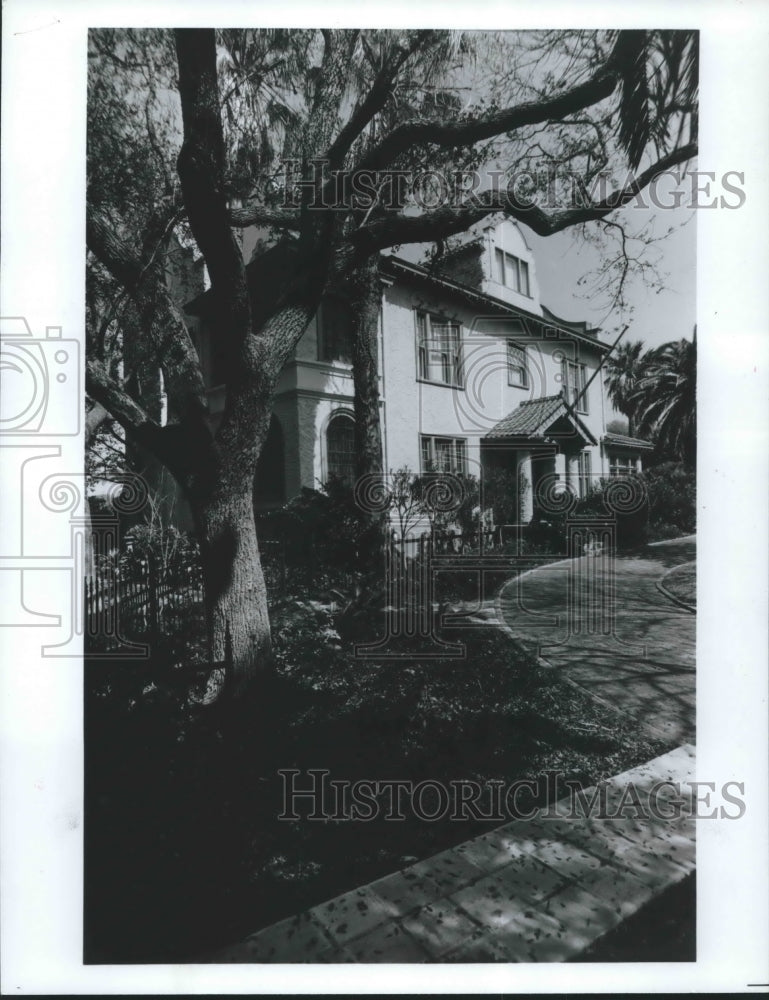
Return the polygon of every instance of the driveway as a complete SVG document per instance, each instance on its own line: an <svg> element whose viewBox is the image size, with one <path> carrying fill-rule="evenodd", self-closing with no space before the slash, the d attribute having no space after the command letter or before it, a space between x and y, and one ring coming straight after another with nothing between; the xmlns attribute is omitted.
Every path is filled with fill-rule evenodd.
<svg viewBox="0 0 769 1000"><path fill-rule="evenodd" d="M670 568L696 559L696 538L689 536L649 547L641 555L622 557L602 554L558 562L526 573L505 585L498 598L498 613L511 630L554 668L564 672L566 677L612 708L629 714L641 722L648 733L677 745L695 740L695 614L676 604L656 586Z"/></svg>

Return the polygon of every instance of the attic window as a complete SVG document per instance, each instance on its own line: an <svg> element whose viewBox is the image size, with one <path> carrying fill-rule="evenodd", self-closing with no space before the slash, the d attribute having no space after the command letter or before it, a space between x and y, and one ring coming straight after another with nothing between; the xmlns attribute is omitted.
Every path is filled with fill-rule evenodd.
<svg viewBox="0 0 769 1000"><path fill-rule="evenodd" d="M518 257L507 253L497 248L495 252L495 280L521 294L530 297L529 264Z"/></svg>

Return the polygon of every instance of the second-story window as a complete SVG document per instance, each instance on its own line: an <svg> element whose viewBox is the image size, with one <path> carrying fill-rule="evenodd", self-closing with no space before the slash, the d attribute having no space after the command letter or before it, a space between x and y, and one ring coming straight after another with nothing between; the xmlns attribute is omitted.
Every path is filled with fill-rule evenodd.
<svg viewBox="0 0 769 1000"><path fill-rule="evenodd" d="M530 298L529 266L527 262L511 254L505 252L497 248L495 252L495 277L498 282Z"/></svg>
<svg viewBox="0 0 769 1000"><path fill-rule="evenodd" d="M525 349L511 341L507 341L507 349L508 385L517 387L528 388L528 373Z"/></svg>
<svg viewBox="0 0 769 1000"><path fill-rule="evenodd" d="M352 358L352 327L350 307L344 299L334 295L328 295L323 298L318 315L318 356L321 361L333 362L337 361L349 363Z"/></svg>
<svg viewBox="0 0 769 1000"><path fill-rule="evenodd" d="M418 310L416 314L417 334L417 375L419 379L436 383L460 387L462 383L461 376L461 337L459 324Z"/></svg>
<svg viewBox="0 0 769 1000"><path fill-rule="evenodd" d="M565 399L580 413L586 414L589 412L587 391L585 391L587 378L586 367L583 363L564 360L562 364L562 383Z"/></svg>

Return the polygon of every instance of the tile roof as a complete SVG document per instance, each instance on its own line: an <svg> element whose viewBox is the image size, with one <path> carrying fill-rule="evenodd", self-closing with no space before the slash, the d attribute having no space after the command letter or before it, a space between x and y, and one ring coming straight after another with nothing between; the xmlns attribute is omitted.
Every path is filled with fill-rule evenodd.
<svg viewBox="0 0 769 1000"><path fill-rule="evenodd" d="M500 421L488 432L487 437L532 436L539 434L551 424L560 410L567 411L562 396L558 394L537 399L524 401L514 410Z"/></svg>
<svg viewBox="0 0 769 1000"><path fill-rule="evenodd" d="M654 445L650 442L646 440L621 434L613 433L607 433L604 437L604 442L609 445L628 447L653 450Z"/></svg>

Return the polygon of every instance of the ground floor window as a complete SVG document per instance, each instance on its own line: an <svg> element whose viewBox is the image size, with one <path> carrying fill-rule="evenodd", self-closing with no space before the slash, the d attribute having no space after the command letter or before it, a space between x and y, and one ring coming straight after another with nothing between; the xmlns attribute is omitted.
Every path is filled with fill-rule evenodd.
<svg viewBox="0 0 769 1000"><path fill-rule="evenodd" d="M584 498L589 494L592 487L591 453L588 451L582 451L578 457L578 486L580 498Z"/></svg>
<svg viewBox="0 0 769 1000"><path fill-rule="evenodd" d="M326 441L327 463L326 474L327 480L332 478L351 485L355 479L355 462L354 419L350 414L340 413L333 416L327 427L326 434Z"/></svg>
<svg viewBox="0 0 769 1000"><path fill-rule="evenodd" d="M610 477L623 477L631 474L636 471L636 461L632 456L610 455L609 460L610 464L609 467Z"/></svg>
<svg viewBox="0 0 769 1000"><path fill-rule="evenodd" d="M466 440L461 438L450 438L427 436L420 436L422 472L448 472L463 475L466 471Z"/></svg>

